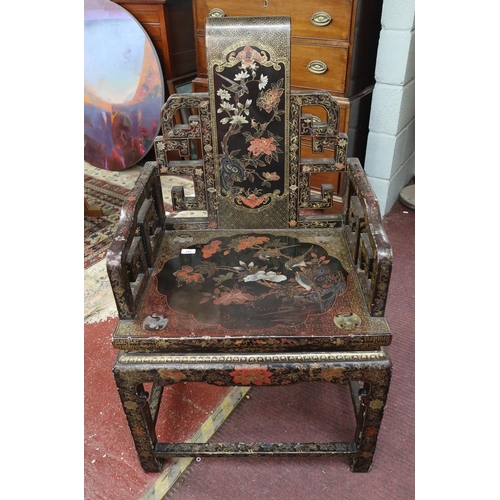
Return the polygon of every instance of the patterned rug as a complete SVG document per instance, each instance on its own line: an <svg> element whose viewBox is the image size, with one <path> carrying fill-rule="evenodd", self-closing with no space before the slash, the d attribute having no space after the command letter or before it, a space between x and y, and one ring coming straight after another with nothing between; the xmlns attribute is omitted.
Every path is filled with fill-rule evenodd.
<svg viewBox="0 0 500 500"><path fill-rule="evenodd" d="M134 185L142 169L141 164L122 171L109 171L97 168L84 161L84 186L85 196L90 205L103 209L103 217L84 217L84 323L97 323L117 316L117 311L106 270L105 256L119 220L122 205L125 198ZM193 196L194 192L191 182L185 178L170 176L162 176L161 180L166 212L171 211L171 190L173 185L182 185L187 196ZM203 212L184 212L184 215L200 216Z"/></svg>
<svg viewBox="0 0 500 500"><path fill-rule="evenodd" d="M104 180L85 175L84 178L84 188L85 196L90 205L94 205L102 209L104 215L96 217L84 216L84 268L86 269L104 258L115 232L117 224L119 220L121 208L129 189L118 185L112 184Z"/></svg>

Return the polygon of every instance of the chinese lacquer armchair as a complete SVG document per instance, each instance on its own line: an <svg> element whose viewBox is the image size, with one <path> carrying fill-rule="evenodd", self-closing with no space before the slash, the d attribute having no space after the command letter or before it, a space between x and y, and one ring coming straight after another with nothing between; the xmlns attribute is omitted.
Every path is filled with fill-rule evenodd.
<svg viewBox="0 0 500 500"><path fill-rule="evenodd" d="M357 158L347 158L347 135L338 132L339 105L327 91L290 91L290 23L287 17L259 18L208 18L206 28L209 93L171 95L161 111L162 135L155 140L156 162L147 162L123 206L120 222L107 256L107 267L120 319L113 336L113 346L120 350L113 372L142 467L149 472L160 471L164 458L175 456L280 455L348 455L353 471L365 472L370 469L390 383L391 363L386 347L392 338L384 313L392 263L391 248L383 228L378 203ZM318 443L159 443L155 429L163 387L181 381L221 385L270 386L316 381L344 384L350 388L357 427L351 441ZM172 211L165 212L161 175L188 176L193 182L194 196L187 196L182 186L171 189ZM314 188L312 180L316 174L329 174L333 182ZM153 383L150 393L144 392L144 385Z"/></svg>

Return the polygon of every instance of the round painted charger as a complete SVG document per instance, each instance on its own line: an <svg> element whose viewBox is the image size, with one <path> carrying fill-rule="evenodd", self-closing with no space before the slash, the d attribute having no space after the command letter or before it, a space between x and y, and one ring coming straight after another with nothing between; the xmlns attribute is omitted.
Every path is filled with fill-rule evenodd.
<svg viewBox="0 0 500 500"><path fill-rule="evenodd" d="M164 81L158 56L150 38L137 19L122 7L110 0L84 0L84 160L96 167L108 170L123 170L135 165L149 152L160 129L160 113L165 97Z"/></svg>

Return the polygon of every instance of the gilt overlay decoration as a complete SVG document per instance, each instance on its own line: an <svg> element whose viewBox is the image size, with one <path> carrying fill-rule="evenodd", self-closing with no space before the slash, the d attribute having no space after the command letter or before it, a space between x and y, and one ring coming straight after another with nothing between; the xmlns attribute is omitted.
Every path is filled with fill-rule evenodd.
<svg viewBox="0 0 500 500"><path fill-rule="evenodd" d="M107 255L108 272L121 318L113 335L113 346L121 350L113 371L122 404L144 472L159 472L165 458L246 455L348 455L354 472L367 472L371 466L389 386L392 364L385 348L393 340L384 313L393 254L384 230L378 205L359 160L346 157L347 135L339 133L339 102L326 91L290 91L290 20L289 16L207 18L206 25L208 93L171 95L161 110L162 134L155 142L156 162L146 162L136 185L124 202L120 223ZM181 382L200 382L222 386L278 386L317 381L349 385L356 423L353 439L346 442L198 443L160 442L155 429L163 388ZM186 196L182 186L172 186L172 212L165 214L160 174L191 177L195 196ZM333 182L324 182L314 190L311 176L337 172L341 181L334 192ZM340 199L342 213L328 213L334 196ZM191 114L187 122L178 123L174 117L184 108Z"/></svg>
<svg viewBox="0 0 500 500"><path fill-rule="evenodd" d="M208 54L211 74L209 79L214 139L217 191L222 205L229 208L228 203L246 210L262 212L274 201L281 199L286 203L288 181L287 170L288 155L285 146L288 142L289 131L286 126L289 113L289 42L285 32L269 30L263 38L262 30L249 28L243 24L221 37L218 33L217 22L207 30L207 37L213 36L218 42L218 47ZM287 217L286 206L281 204L273 208L281 214L273 214L274 218ZM242 38L241 30L248 30L249 38ZM242 215L252 220L257 216ZM247 43L241 44L246 39Z"/></svg>

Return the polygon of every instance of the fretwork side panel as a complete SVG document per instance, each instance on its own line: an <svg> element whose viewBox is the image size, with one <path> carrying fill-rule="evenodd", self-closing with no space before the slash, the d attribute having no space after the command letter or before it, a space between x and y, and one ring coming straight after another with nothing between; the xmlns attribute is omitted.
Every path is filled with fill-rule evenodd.
<svg viewBox="0 0 500 500"><path fill-rule="evenodd" d="M108 250L106 259L108 276L111 284L120 319L130 319L134 317L146 286L154 263L158 255L165 229L165 210L158 168L155 162L147 162L144 167L134 187L125 200L122 211L117 232Z"/></svg>
<svg viewBox="0 0 500 500"><path fill-rule="evenodd" d="M384 229L378 202L367 180L358 158L349 158L347 165L347 180L345 192L344 231L353 263L371 316L384 317L385 308L392 265L392 249Z"/></svg>

